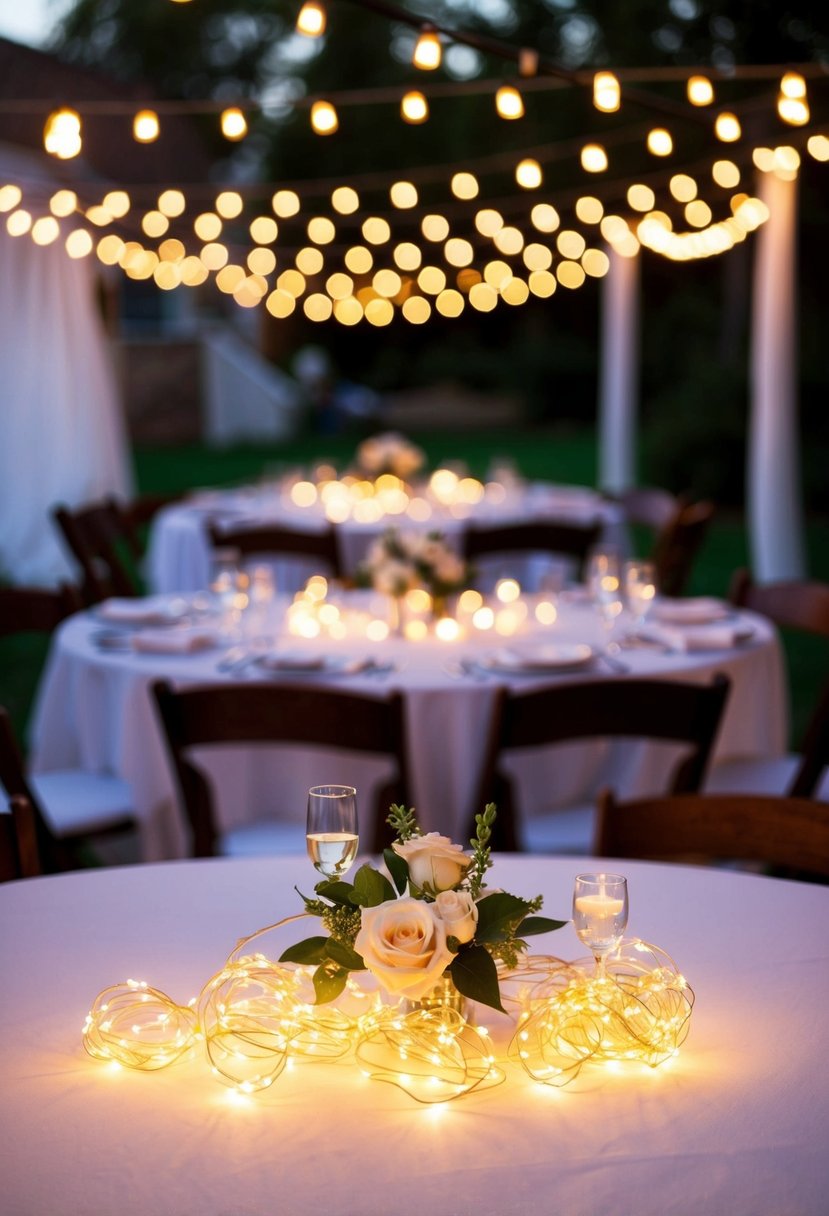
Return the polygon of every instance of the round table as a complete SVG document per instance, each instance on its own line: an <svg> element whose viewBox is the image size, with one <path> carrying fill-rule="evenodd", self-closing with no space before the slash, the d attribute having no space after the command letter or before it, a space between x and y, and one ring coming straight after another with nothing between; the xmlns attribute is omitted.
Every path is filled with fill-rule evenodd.
<svg viewBox="0 0 829 1216"><path fill-rule="evenodd" d="M284 858L171 863L27 880L0 886L0 957L6 982L0 1013L0 1066L3 1078L3 1211L10 1216L38 1213L182 1216L189 1214L388 1216L517 1216L554 1211L562 1216L727 1212L733 1216L823 1216L829 1180L824 1136L829 1112L827 1001L829 997L829 888L728 872L623 862L631 893L630 932L671 953L697 994L689 1035L677 1058L653 1071L638 1064L594 1069L561 1091L537 1084L511 1062L503 1085L438 1107L421 1107L396 1088L365 1078L353 1064L297 1064L261 1095L242 1099L214 1079L201 1053L158 1073L139 1074L93 1061L83 1050L80 1029L98 991L129 977L145 980L184 1003L219 969L238 938L299 909L294 885L311 886L310 862ZM498 857L490 881L519 894L544 893L546 914L567 917L575 873L595 862ZM584 954L571 927L535 941L537 949L572 959Z"/></svg>
<svg viewBox="0 0 829 1216"><path fill-rule="evenodd" d="M174 781L150 693L151 682L162 677L177 684L263 677L255 663L235 675L218 670L225 649L175 655L101 650L93 642L102 625L92 611L70 618L56 633L40 686L33 723L31 764L40 772L71 767L119 775L132 786L146 861L187 856L188 834L174 795ZM454 642L409 642L395 636L374 644L355 638L304 643L306 649L331 660L368 656L394 665L385 672L285 674L268 678L307 679L381 696L393 689L403 692L413 798L425 830L437 830L463 840L474 805L486 733L497 687L532 688L545 683L619 678L601 657L576 670L546 675L485 674L477 667L465 672L458 664L465 658L482 658L504 646L504 639L476 633ZM754 634L744 645L719 651L668 653L644 646L621 653L630 675L707 682L721 670L733 684L715 749L716 759L781 755L785 747L787 722L784 670L775 629L762 618L745 614ZM301 849L307 788L320 782L353 783L363 795L386 774L379 761L293 749L278 755L229 748L205 762L217 785L222 827L227 828L270 813L295 821ZM625 798L661 791L677 751L660 744L621 740L611 744L570 743L523 760L514 768L525 813L593 801L599 788L609 784ZM602 645L601 626L589 603L561 596L555 625L529 627L509 644L526 648L576 640ZM570 842L569 852L585 851L590 845L588 824L584 840ZM293 637L286 642L294 650L304 644Z"/></svg>

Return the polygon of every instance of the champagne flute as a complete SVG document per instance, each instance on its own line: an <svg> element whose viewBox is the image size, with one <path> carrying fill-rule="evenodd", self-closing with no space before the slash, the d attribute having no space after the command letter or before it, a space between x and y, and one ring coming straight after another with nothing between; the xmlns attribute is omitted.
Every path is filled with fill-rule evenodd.
<svg viewBox="0 0 829 1216"><path fill-rule="evenodd" d="M631 618L630 633L634 637L641 631L655 599L657 588L655 567L653 562L636 560L626 562L624 568L624 577L627 606Z"/></svg>
<svg viewBox="0 0 829 1216"><path fill-rule="evenodd" d="M308 795L306 837L308 854L317 870L329 878L341 879L349 871L357 852L358 838L356 787L341 785L322 785L310 788Z"/></svg>
<svg viewBox="0 0 829 1216"><path fill-rule="evenodd" d="M589 556L587 571L587 583L590 596L600 616L604 628L606 640L610 638L616 620L623 608L621 572L621 562L618 552L611 549L594 551Z"/></svg>
<svg viewBox="0 0 829 1216"><path fill-rule="evenodd" d="M621 875L601 872L580 874L575 879L573 902L573 922L578 937L592 951L596 964L596 977L602 981L606 974L606 955L618 945L622 938L628 919L628 896L626 879Z"/></svg>

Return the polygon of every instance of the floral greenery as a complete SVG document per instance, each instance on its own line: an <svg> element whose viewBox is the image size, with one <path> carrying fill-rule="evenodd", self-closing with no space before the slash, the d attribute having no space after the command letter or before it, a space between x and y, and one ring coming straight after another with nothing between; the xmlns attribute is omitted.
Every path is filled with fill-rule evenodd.
<svg viewBox="0 0 829 1216"><path fill-rule="evenodd" d="M375 477L388 473L405 481L409 479L423 467L426 459L424 451L397 432L384 432L369 437L358 446L356 454L357 467L363 474Z"/></svg>
<svg viewBox="0 0 829 1216"><path fill-rule="evenodd" d="M356 571L356 583L388 595L401 596L410 590L420 587L425 588L434 597L443 597L461 589L468 583L468 571L464 562L451 550L440 532L432 531L424 535L416 533L404 533L396 528L389 528L371 545L366 560Z"/></svg>
<svg viewBox="0 0 829 1216"><path fill-rule="evenodd" d="M387 821L397 834L392 846L383 853L389 877L367 863L358 870L353 883L329 879L316 884L314 899L301 894L307 914L319 917L329 936L313 936L287 948L279 961L315 966L313 981L318 1005L335 999L343 990L350 972L368 970L394 995L419 997L447 971L461 995L502 1011L496 962L513 968L526 948L525 938L560 928L565 922L538 916L543 897L525 899L499 890L488 894L484 878L492 864L489 843L496 814L496 807L491 803L476 818L476 834L471 840L471 855L436 833L423 834L411 809L392 805ZM417 961L427 965L411 983L407 978L412 954L398 951L379 963L375 949L367 949L365 959L357 947L362 940L372 945L373 921L420 907L420 927L425 923L431 935ZM395 957L400 959L400 971L395 972Z"/></svg>

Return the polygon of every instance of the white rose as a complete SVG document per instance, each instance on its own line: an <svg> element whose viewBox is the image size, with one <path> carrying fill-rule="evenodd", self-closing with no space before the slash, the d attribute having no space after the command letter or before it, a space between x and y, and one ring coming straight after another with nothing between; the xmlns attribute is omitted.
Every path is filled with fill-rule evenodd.
<svg viewBox="0 0 829 1216"><path fill-rule="evenodd" d="M422 998L437 982L454 957L446 944L446 925L433 911L433 905L413 898L402 898L361 910L361 927L355 939L354 948L362 957L366 966L388 992L415 1000Z"/></svg>
<svg viewBox="0 0 829 1216"><path fill-rule="evenodd" d="M433 832L422 836L415 837L404 843L395 842L392 846L395 852L407 862L412 883L418 887L435 893L456 887L463 879L471 863L471 857L464 855L461 845L453 843L449 838Z"/></svg>
<svg viewBox="0 0 829 1216"><path fill-rule="evenodd" d="M478 907L468 891L446 891L438 893L434 906L438 915L445 924L447 936L455 937L462 945L474 939L478 921Z"/></svg>

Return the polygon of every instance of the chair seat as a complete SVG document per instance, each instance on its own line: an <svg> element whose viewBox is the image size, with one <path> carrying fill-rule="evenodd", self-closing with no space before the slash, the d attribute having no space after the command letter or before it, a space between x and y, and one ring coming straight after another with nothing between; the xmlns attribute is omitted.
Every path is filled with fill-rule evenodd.
<svg viewBox="0 0 829 1216"><path fill-rule="evenodd" d="M783 795L787 794L803 758L794 752L773 760L759 759L735 759L717 762L712 765L704 787L705 793L749 793ZM826 800L829 796L829 770L823 774L814 794L815 799Z"/></svg>
<svg viewBox="0 0 829 1216"><path fill-rule="evenodd" d="M592 802L525 817L521 826L522 845L525 852L538 854L588 855L592 853L595 827L596 809Z"/></svg>
<svg viewBox="0 0 829 1216"><path fill-rule="evenodd" d="M29 776L29 784L42 809L51 831L60 839L103 831L136 819L131 788L125 781L110 775L89 773L78 770L56 770Z"/></svg>
<svg viewBox="0 0 829 1216"><path fill-rule="evenodd" d="M306 855L305 825L274 820L256 822L238 827L221 835L218 852L223 856L234 857L244 857L278 855Z"/></svg>

